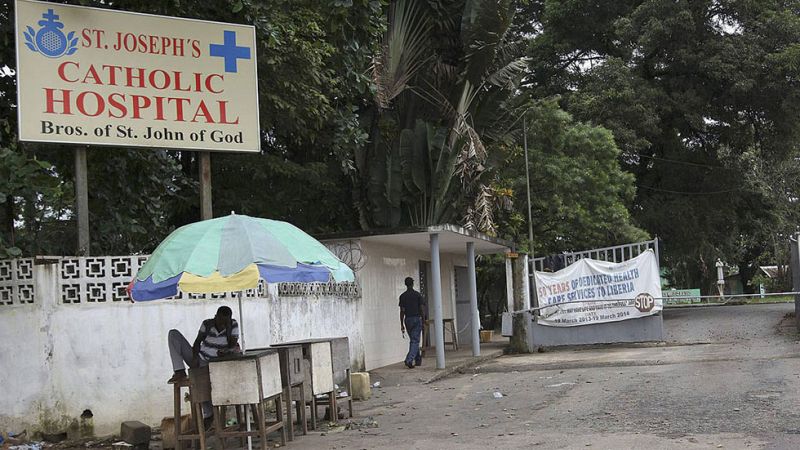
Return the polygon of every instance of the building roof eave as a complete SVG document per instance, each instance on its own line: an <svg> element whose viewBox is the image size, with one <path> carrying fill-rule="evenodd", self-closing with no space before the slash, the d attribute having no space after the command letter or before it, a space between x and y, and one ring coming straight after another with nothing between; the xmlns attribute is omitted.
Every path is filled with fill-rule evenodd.
<svg viewBox="0 0 800 450"><path fill-rule="evenodd" d="M515 243L456 225L450 224L440 224L429 226L366 230L315 235L314 237L323 242L329 242L347 240L358 240L419 249L428 248L430 234L440 234L440 252L445 253L461 253L466 251L465 244L469 242L474 242L476 254L485 254L502 253L513 251L519 247Z"/></svg>

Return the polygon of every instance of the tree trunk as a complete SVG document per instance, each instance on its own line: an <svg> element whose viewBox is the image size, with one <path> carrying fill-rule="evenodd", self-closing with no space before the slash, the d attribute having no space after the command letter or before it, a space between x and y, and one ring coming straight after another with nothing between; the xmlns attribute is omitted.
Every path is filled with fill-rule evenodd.
<svg viewBox="0 0 800 450"><path fill-rule="evenodd" d="M528 273L527 266L527 258L524 254L513 261L513 271L514 311L521 311L529 308L529 302L528 283L526 279ZM530 313L518 313L512 315L512 336L510 340L510 348L513 353L530 353L530 349L528 345L528 333L529 327L527 321L531 320Z"/></svg>
<svg viewBox="0 0 800 450"><path fill-rule="evenodd" d="M370 142L362 149L356 149L354 161L356 168L356 174L352 177L353 187L352 193L353 205L357 213L359 226L364 230L370 229L372 222L367 204L367 194L366 190L368 185L365 181L365 177L369 177L368 168L368 162L370 154L375 152L377 147L377 142L379 138L379 126L381 113L379 108L375 108L372 112L372 117L370 127Z"/></svg>

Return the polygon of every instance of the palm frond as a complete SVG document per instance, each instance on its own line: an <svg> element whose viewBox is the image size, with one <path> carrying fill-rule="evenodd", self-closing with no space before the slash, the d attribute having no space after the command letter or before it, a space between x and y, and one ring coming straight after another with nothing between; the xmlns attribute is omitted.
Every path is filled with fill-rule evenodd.
<svg viewBox="0 0 800 450"><path fill-rule="evenodd" d="M513 193L510 189L484 184L480 184L474 201L474 205L468 207L465 214L462 219L463 226L468 229L480 231L490 235L497 235L497 225L494 218L497 211L502 210L510 210L513 206Z"/></svg>
<svg viewBox="0 0 800 450"><path fill-rule="evenodd" d="M493 64L497 49L506 38L514 13L510 0L467 0L462 17L461 32L461 38L466 53L464 58L465 66L464 76L474 84L479 85L481 79Z"/></svg>
<svg viewBox="0 0 800 450"><path fill-rule="evenodd" d="M471 207L467 207L464 215L462 218L462 225L465 229L473 231L477 231L475 220L475 210Z"/></svg>
<svg viewBox="0 0 800 450"><path fill-rule="evenodd" d="M372 67L373 78L377 91L375 96L377 104L382 108L388 108L390 102L408 88L410 82L419 69L424 66L429 57L428 53L429 49L428 42L431 25L427 17L423 14L418 2L411 0L399 0L391 5L389 12L389 26L382 45L380 54L375 57Z"/></svg>
<svg viewBox="0 0 800 450"><path fill-rule="evenodd" d="M528 68L529 58L519 58L511 61L502 67L487 76L485 83L491 84L506 89L514 89L519 78L525 71Z"/></svg>
<svg viewBox="0 0 800 450"><path fill-rule="evenodd" d="M489 186L481 184L479 188L475 199L474 206L468 208L462 220L463 226L468 229L479 231L492 235L496 235L497 229L494 219L494 190Z"/></svg>

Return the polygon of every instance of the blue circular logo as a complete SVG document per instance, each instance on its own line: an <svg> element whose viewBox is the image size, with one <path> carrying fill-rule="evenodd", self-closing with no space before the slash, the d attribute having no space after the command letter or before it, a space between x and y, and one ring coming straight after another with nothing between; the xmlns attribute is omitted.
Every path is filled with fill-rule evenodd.
<svg viewBox="0 0 800 450"><path fill-rule="evenodd" d="M59 15L55 14L53 9L49 9L46 13L42 14L42 20L37 23L41 28L36 32L31 26L27 26L24 33L25 41L25 45L31 50L50 58L57 58L66 55L71 55L77 51L78 39L73 31L65 35L62 29L65 25L58 21Z"/></svg>

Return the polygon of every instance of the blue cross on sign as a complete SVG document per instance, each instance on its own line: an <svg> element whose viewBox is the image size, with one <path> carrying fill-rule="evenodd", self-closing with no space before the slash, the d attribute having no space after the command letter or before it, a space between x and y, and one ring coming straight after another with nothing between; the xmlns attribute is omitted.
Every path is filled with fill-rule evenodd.
<svg viewBox="0 0 800 450"><path fill-rule="evenodd" d="M45 19L47 19L43 22L55 22L58 18L59 20L59 15L55 14L53 9L48 9L48 11L41 16Z"/></svg>
<svg viewBox="0 0 800 450"><path fill-rule="evenodd" d="M242 47L236 45L236 34L234 31L224 30L224 44L210 44L210 55L224 58L225 66L225 72L237 73L237 59L251 59L250 47Z"/></svg>

